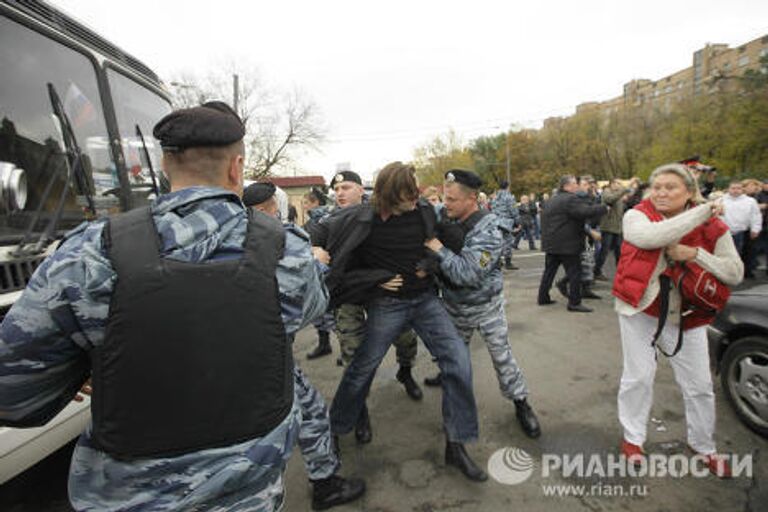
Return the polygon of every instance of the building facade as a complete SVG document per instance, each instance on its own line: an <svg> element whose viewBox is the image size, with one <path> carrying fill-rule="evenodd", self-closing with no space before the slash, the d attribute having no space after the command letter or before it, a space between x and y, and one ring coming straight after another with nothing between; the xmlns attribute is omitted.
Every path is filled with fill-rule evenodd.
<svg viewBox="0 0 768 512"><path fill-rule="evenodd" d="M703 94L709 94L738 88L738 81L733 79L742 75L748 70L761 70L761 57L768 55L768 34L734 48L724 44L709 44L693 53L692 66L657 80L635 79L625 84L622 95L603 102L588 102L577 105L576 113L596 111L609 115L623 108L632 107L669 112L676 103L686 98Z"/></svg>

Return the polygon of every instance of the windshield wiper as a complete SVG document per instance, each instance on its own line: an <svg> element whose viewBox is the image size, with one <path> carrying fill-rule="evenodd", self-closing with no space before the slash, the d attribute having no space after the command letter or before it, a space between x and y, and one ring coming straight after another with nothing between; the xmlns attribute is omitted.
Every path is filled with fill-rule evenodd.
<svg viewBox="0 0 768 512"><path fill-rule="evenodd" d="M160 192L158 185L157 178L153 167L148 149L144 138L141 129L138 123L135 127L137 136L141 142L144 155L149 169L155 195L156 198L159 198Z"/></svg>
<svg viewBox="0 0 768 512"><path fill-rule="evenodd" d="M74 176L78 191L82 192L85 196L88 208L94 217L97 213L83 164L83 154L77 141L76 135L55 87L52 83L47 83L50 98L54 113L59 120L62 127L62 134L68 157L67 161L68 167L68 183L70 178ZM54 217L57 223L58 218Z"/></svg>
<svg viewBox="0 0 768 512"><path fill-rule="evenodd" d="M40 217L58 173L52 175L47 184L39 205L14 255L18 257L30 254L39 254L52 242L56 239L56 228L63 213L70 181L74 176L78 190L83 192L87 201L87 207L95 217L96 211L93 199L89 189L82 162L82 154L73 129L54 85L49 82L47 86L54 116L58 118L65 149L66 178L52 217L38 239L33 248L25 251L24 247ZM52 152L49 152L43 167L45 170Z"/></svg>

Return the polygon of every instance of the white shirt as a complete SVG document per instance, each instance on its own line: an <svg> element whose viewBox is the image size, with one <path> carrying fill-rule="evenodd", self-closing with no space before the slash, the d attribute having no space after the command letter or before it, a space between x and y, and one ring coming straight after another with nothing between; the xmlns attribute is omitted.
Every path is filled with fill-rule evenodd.
<svg viewBox="0 0 768 512"><path fill-rule="evenodd" d="M725 194L723 198L724 213L722 218L732 233L736 233L746 231L750 231L754 233L760 233L762 225L762 216L757 201L753 198L745 194L735 197L730 194Z"/></svg>

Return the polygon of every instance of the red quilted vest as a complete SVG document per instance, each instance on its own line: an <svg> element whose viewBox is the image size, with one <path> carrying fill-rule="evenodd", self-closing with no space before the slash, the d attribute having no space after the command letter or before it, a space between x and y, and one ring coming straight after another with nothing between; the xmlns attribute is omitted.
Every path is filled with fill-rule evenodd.
<svg viewBox="0 0 768 512"><path fill-rule="evenodd" d="M613 295L634 307L638 306L647 287L659 258L663 256L663 248L648 250L641 249L624 240L621 249L621 257L618 264L613 286ZM729 230L721 220L715 218L711 218L685 235L679 243L693 247L699 247L713 254L718 239ZM710 323L714 315L710 312L696 312L685 317L684 324L684 330ZM655 208L649 199L645 199L634 208L640 210L653 222L659 222L665 219ZM658 295L654 301L644 312L650 315L658 317L660 301ZM666 272L674 277L674 273L668 269ZM729 293L725 286L722 293ZM692 266L697 264L690 262L686 265Z"/></svg>

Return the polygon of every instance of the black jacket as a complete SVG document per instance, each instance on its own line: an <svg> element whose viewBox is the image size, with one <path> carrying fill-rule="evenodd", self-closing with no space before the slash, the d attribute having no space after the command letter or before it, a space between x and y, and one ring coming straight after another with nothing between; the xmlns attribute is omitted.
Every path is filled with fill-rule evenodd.
<svg viewBox="0 0 768 512"><path fill-rule="evenodd" d="M603 205L592 205L588 199L579 197L575 194L564 191L560 191L553 197L547 201L546 208L541 210L542 250L547 253L570 255L580 254L585 249L585 236L584 225L588 219L599 217L607 213L607 207Z"/></svg>
<svg viewBox="0 0 768 512"><path fill-rule="evenodd" d="M395 273L381 269L362 268L359 264L355 251L366 239L370 233L375 213L371 205L363 204L337 210L311 228L310 233L313 246L320 246L329 252L331 259L330 270L326 277L326 284L331 295L331 308L346 303L362 303L379 295L378 285L395 277ZM434 238L436 234L436 217L433 206L425 200L419 200L417 207L421 213L424 221L426 239ZM421 267L428 271L434 270L434 261L425 261Z"/></svg>

